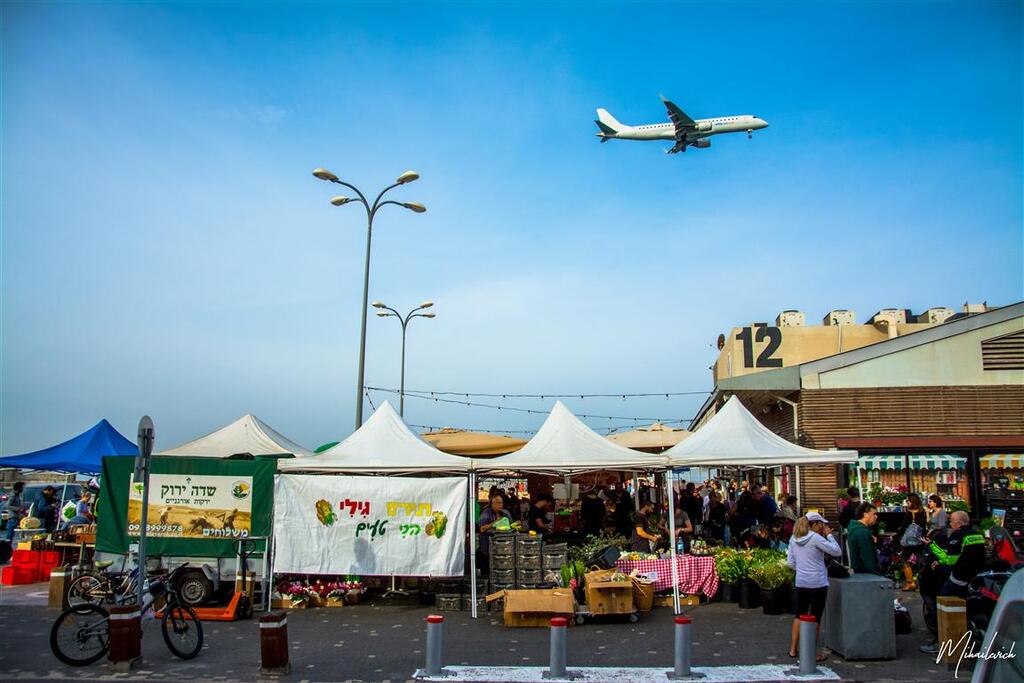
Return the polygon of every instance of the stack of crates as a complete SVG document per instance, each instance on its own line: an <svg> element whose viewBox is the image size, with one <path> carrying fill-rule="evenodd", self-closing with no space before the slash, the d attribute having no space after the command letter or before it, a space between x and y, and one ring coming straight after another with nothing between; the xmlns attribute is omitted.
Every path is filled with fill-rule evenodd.
<svg viewBox="0 0 1024 683"><path fill-rule="evenodd" d="M567 561L567 544L563 543L545 543L543 547L542 558L542 568L545 575L551 572L558 572Z"/></svg>
<svg viewBox="0 0 1024 683"><path fill-rule="evenodd" d="M540 536L525 534L517 534L515 543L516 581L517 587L527 589L537 588L542 581L542 552L543 542Z"/></svg>
<svg viewBox="0 0 1024 683"><path fill-rule="evenodd" d="M50 574L60 563L60 553L56 551L46 551L20 550L13 551L10 565L3 568L0 574L0 582L4 585L23 585L49 580Z"/></svg>
<svg viewBox="0 0 1024 683"><path fill-rule="evenodd" d="M516 535L512 533L494 534L490 540L490 561L489 576L492 592L516 588Z"/></svg>

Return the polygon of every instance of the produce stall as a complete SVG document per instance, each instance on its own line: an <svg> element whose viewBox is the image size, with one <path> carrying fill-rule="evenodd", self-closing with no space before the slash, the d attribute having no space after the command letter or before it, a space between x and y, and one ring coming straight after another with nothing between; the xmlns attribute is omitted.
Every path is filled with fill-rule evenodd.
<svg viewBox="0 0 1024 683"><path fill-rule="evenodd" d="M673 575L678 577L676 584L681 592L694 595L700 594L710 599L714 597L718 590L719 579L716 573L714 557L682 554L675 556L674 560L676 572L673 572L673 558L643 559L636 560L621 558L616 562L616 568L621 572L629 574L635 571L641 575L656 574L654 588L658 591L673 589Z"/></svg>

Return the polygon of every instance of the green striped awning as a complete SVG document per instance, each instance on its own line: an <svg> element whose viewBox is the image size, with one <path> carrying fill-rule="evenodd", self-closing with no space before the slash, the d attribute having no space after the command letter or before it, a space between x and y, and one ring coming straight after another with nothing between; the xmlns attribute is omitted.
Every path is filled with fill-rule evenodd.
<svg viewBox="0 0 1024 683"><path fill-rule="evenodd" d="M909 460L910 468L914 470L938 470L963 469L966 464L966 458L953 455L910 455ZM904 469L905 455L868 455L859 458L859 467L863 469L895 470Z"/></svg>
<svg viewBox="0 0 1024 683"><path fill-rule="evenodd" d="M980 460L980 467L987 469L1020 468L1024 468L1024 454L991 454L982 457Z"/></svg>

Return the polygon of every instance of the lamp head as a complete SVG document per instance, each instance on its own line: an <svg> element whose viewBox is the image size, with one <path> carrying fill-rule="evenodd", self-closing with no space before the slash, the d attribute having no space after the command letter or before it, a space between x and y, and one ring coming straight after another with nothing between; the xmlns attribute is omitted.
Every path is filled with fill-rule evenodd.
<svg viewBox="0 0 1024 683"><path fill-rule="evenodd" d="M386 307L386 303L379 301L373 301L371 305L375 308L381 309Z"/></svg>
<svg viewBox="0 0 1024 683"><path fill-rule="evenodd" d="M402 173L396 180L397 184L403 185L414 181L420 178L419 174L414 171L409 171Z"/></svg>
<svg viewBox="0 0 1024 683"><path fill-rule="evenodd" d="M424 301L424 302L420 304L419 308L424 309L430 308L434 306L434 302L432 301Z"/></svg>
<svg viewBox="0 0 1024 683"><path fill-rule="evenodd" d="M430 318L435 318L436 316L436 314L432 313L426 313L421 315L423 316L421 317Z"/></svg>
<svg viewBox="0 0 1024 683"><path fill-rule="evenodd" d="M343 196L335 196L330 199L330 203L335 206L341 206L350 202L353 201L351 198Z"/></svg>
<svg viewBox="0 0 1024 683"><path fill-rule="evenodd" d="M327 170L323 168L317 168L311 173L317 178L326 181L333 182L337 182L338 180L337 176Z"/></svg>
<svg viewBox="0 0 1024 683"><path fill-rule="evenodd" d="M418 202L406 202L401 204L403 207L408 209L417 213L422 213L426 211L426 207Z"/></svg>
<svg viewBox="0 0 1024 683"><path fill-rule="evenodd" d="M381 311L383 312L378 312L376 315L379 317L388 317L392 315L391 313L385 312Z"/></svg>

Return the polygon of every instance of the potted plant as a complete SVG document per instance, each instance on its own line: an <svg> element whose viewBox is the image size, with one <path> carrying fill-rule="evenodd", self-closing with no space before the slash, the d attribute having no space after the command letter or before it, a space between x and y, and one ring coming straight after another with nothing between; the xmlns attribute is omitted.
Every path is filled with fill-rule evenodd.
<svg viewBox="0 0 1024 683"><path fill-rule="evenodd" d="M308 586L295 582L286 587L282 593L288 603L289 608L304 608L308 606L310 599L310 590Z"/></svg>
<svg viewBox="0 0 1024 683"><path fill-rule="evenodd" d="M741 587L747 576L749 562L745 552L727 549L718 553L716 557L716 572L720 581L721 601L726 602L739 602Z"/></svg>
<svg viewBox="0 0 1024 683"><path fill-rule="evenodd" d="M760 590L760 601L764 613L773 615L778 614L783 614L788 606L788 588L791 580L790 569L783 561L773 560L756 564L750 569L749 576L756 583Z"/></svg>
<svg viewBox="0 0 1024 683"><path fill-rule="evenodd" d="M339 588L345 592L345 600L347 604L359 604L362 595L365 591L365 584L356 576L348 576Z"/></svg>

